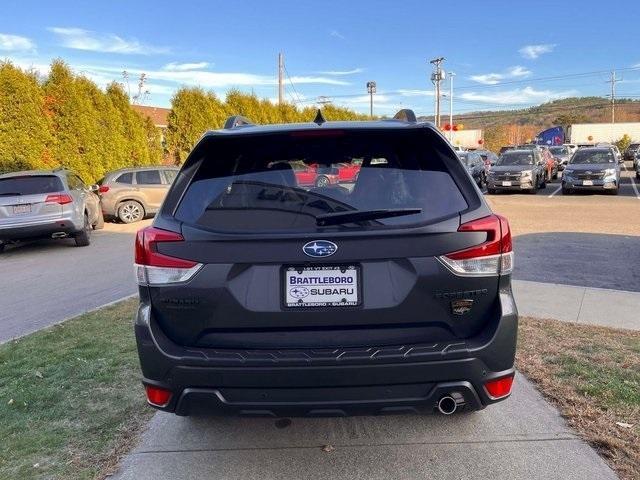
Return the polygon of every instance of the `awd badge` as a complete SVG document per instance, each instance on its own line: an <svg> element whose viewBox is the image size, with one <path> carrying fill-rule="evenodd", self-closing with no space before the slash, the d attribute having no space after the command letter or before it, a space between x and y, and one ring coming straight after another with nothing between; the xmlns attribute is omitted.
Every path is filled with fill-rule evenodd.
<svg viewBox="0 0 640 480"><path fill-rule="evenodd" d="M469 299L461 299L459 300L453 300L451 303L452 314L457 315L463 315L467 313L471 310L473 304L473 300Z"/></svg>

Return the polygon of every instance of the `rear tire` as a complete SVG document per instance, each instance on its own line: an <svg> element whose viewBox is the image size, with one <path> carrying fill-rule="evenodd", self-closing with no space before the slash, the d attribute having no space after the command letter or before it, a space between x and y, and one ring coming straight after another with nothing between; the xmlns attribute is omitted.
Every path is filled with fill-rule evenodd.
<svg viewBox="0 0 640 480"><path fill-rule="evenodd" d="M497 190L496 189L488 188L487 191L487 193L492 194L497 194Z"/></svg>
<svg viewBox="0 0 640 480"><path fill-rule="evenodd" d="M124 223L134 223L139 221L143 219L145 214L144 207L140 203L136 201L131 200L129 201L122 202L118 208L117 214L119 219Z"/></svg>
<svg viewBox="0 0 640 480"><path fill-rule="evenodd" d="M3 252L5 248L5 244L4 243L0 243L0 253L2 253Z"/></svg>
<svg viewBox="0 0 640 480"><path fill-rule="evenodd" d="M76 246L79 247L90 246L90 238L91 226L87 215L85 212L84 219L84 224L83 228L80 232L76 234L74 238Z"/></svg>
<svg viewBox="0 0 640 480"><path fill-rule="evenodd" d="M608 194L613 195L613 196L618 195L619 191L619 188L615 188L617 189L609 190Z"/></svg>
<svg viewBox="0 0 640 480"><path fill-rule="evenodd" d="M544 176L542 181L539 185L540 190L541 189L545 189L546 188L546 184L547 180L546 181L546 176Z"/></svg>
<svg viewBox="0 0 640 480"><path fill-rule="evenodd" d="M572 189L567 189L569 188L562 187L561 191L562 193L562 195L571 195L573 193Z"/></svg>

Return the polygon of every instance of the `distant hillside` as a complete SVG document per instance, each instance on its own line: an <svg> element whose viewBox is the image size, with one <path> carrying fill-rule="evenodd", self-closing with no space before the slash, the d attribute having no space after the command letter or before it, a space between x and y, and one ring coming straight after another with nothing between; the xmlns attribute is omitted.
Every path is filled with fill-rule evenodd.
<svg viewBox="0 0 640 480"><path fill-rule="evenodd" d="M574 97L545 103L534 107L514 110L470 112L465 114L454 116L454 123L463 123L466 129L475 128L486 128L504 125L518 125L544 128L558 124L565 125L573 123L590 123L607 122L611 120L611 105L609 99L601 97ZM629 122L640 121L640 101L627 99L616 99L616 122ZM427 121L433 118L426 117Z"/></svg>

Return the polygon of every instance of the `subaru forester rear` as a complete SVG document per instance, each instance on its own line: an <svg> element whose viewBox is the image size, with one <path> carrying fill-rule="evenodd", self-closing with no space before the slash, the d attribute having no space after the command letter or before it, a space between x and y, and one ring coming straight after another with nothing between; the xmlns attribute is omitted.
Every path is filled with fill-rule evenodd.
<svg viewBox="0 0 640 480"><path fill-rule="evenodd" d="M136 241L136 269L141 298L135 328L147 400L155 407L181 415L202 412L225 414L284 416L335 416L356 414L476 410L507 397L511 390L517 328L517 312L509 283L513 264L511 237L507 220L493 213L450 145L432 125L417 123L412 111L402 111L392 120L369 122L325 122L320 114L312 124L254 126L240 117L231 117L223 130L206 133L188 157L152 226L139 231ZM316 165L329 169L344 165L359 164L356 182L301 186L294 175L301 165Z"/></svg>

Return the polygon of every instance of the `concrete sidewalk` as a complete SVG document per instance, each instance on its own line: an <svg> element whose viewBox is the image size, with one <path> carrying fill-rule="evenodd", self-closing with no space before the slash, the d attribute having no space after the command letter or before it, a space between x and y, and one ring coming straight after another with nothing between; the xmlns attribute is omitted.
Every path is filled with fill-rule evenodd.
<svg viewBox="0 0 640 480"><path fill-rule="evenodd" d="M554 319L563 321L625 329L640 330L640 292L633 292L525 281L513 279L512 283L517 306L520 315Z"/></svg>
<svg viewBox="0 0 640 480"><path fill-rule="evenodd" d="M218 418L185 418L163 413L155 414L139 446L124 461L114 478L122 480L189 479L261 479L393 479L398 480L483 478L504 479L616 479L616 475L592 449L569 430L555 409L549 405L524 377L518 375L511 399L479 412L448 417L437 415L334 418L326 419L293 419L290 425L284 427L274 419ZM331 445L335 450L328 452L322 450L324 445Z"/></svg>

